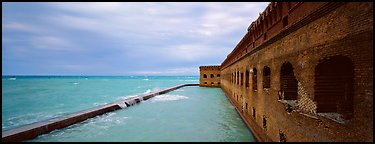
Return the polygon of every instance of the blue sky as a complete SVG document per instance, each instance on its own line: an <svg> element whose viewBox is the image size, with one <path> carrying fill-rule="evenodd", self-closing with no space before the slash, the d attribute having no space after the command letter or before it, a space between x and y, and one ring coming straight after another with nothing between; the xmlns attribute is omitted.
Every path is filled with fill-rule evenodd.
<svg viewBox="0 0 375 144"><path fill-rule="evenodd" d="M55 3L6 3L2 2L2 75L199 75L199 65L220 65L245 34L250 23L255 20L266 7L269 2L249 2L231 3L227 2L221 3L214 2L196 3L191 2L175 3L154 3L150 2L132 3Z"/></svg>

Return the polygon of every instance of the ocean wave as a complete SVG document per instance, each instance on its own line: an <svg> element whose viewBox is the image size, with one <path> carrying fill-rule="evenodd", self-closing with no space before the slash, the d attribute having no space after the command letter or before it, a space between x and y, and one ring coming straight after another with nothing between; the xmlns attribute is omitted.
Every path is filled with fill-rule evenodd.
<svg viewBox="0 0 375 144"><path fill-rule="evenodd" d="M96 102L92 104L95 106L96 106L108 104L109 103L96 103Z"/></svg>
<svg viewBox="0 0 375 144"><path fill-rule="evenodd" d="M5 122L3 120L2 127L3 129L14 128L20 126L29 124L42 121L49 119L55 118L61 116L68 114L64 112L47 113L45 112L37 112L35 113L29 113L21 115L14 116L7 119Z"/></svg>
<svg viewBox="0 0 375 144"><path fill-rule="evenodd" d="M139 95L129 95L127 96L121 96L120 95L121 99L125 100L124 99L132 98L137 96Z"/></svg>
<svg viewBox="0 0 375 144"><path fill-rule="evenodd" d="M77 82L72 83L75 85L76 85L80 84Z"/></svg>
<svg viewBox="0 0 375 144"><path fill-rule="evenodd" d="M142 94L145 94L152 92L151 91L149 88L147 91Z"/></svg>
<svg viewBox="0 0 375 144"><path fill-rule="evenodd" d="M150 79L147 78L145 79L141 79L144 80L148 81Z"/></svg>
<svg viewBox="0 0 375 144"><path fill-rule="evenodd" d="M129 117L119 116L115 116L118 115L114 112L110 112L108 113L90 118L82 122L71 125L64 129L59 129L54 131L49 134L55 137L61 137L68 136L70 132L71 133L75 131L78 131L82 129L95 129L98 131L89 132L87 132L91 134L88 136L96 136L102 134L104 131L117 126L120 124L124 124L126 122L125 120Z"/></svg>
<svg viewBox="0 0 375 144"><path fill-rule="evenodd" d="M8 78L8 80L16 80L16 78Z"/></svg>
<svg viewBox="0 0 375 144"><path fill-rule="evenodd" d="M165 101L172 101L179 100L188 99L188 97L180 95L174 95L162 94L164 95L159 95L154 97L150 99L150 102Z"/></svg>

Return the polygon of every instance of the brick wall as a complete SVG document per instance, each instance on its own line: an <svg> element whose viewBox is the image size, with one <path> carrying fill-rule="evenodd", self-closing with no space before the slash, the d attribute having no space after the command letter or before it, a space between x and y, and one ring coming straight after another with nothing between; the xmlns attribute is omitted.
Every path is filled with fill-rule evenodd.
<svg viewBox="0 0 375 144"><path fill-rule="evenodd" d="M238 53L234 52L221 64L222 83L221 87L246 120L251 123L254 130L263 140L280 141L373 141L373 55L373 2L352 2L350 3L309 3L316 6L309 8L305 3L293 4L297 5L290 14L289 25L282 29L271 38L251 49L244 56L233 59ZM342 56L350 59L354 66L353 87L353 98L351 106L353 108L352 117L343 121L338 121L331 117L336 114L324 113L317 114L317 104L314 87L316 83L315 73L317 65L335 56ZM284 62L292 63L294 75L298 83L296 106L292 102L279 100L280 90L280 79L281 67ZM241 80L236 76L233 83L233 73L244 73L253 68L257 68L257 90L253 90L252 71L249 75L250 88L243 85L237 84L236 80ZM263 69L265 65L271 69L270 88L263 89ZM252 45L244 39L242 45ZM292 16L294 12L300 12L298 16ZM264 117L266 121L266 128L264 128ZM255 117L253 117L253 107L255 111ZM279 3L284 6L289 3Z"/></svg>
<svg viewBox="0 0 375 144"><path fill-rule="evenodd" d="M221 84L220 81L221 76L220 71L220 66L201 66L199 67L200 71L200 86L213 87L220 87ZM204 76L205 75L207 76Z"/></svg>

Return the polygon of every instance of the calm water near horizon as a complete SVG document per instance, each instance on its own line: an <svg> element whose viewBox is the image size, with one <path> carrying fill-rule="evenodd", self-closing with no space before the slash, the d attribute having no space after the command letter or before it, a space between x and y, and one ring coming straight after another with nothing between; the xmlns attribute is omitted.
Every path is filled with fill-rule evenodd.
<svg viewBox="0 0 375 144"><path fill-rule="evenodd" d="M48 134L40 136L30 141L254 141L253 136L220 88L208 88L195 86L181 88L163 95L157 96L134 106L119 110L95 117L60 130L56 130ZM199 83L199 76L14 76L2 76L2 131L68 114L129 97L181 84L192 83Z"/></svg>

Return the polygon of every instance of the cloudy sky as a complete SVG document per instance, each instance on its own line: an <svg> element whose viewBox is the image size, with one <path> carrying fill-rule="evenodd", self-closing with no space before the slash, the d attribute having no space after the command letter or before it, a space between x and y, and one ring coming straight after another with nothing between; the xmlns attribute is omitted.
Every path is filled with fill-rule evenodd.
<svg viewBox="0 0 375 144"><path fill-rule="evenodd" d="M129 3L7 3L2 2L2 75L9 75L199 75L199 65L220 65L245 34L250 23L255 20L266 7L269 2L227 3L216 3L212 2L196 3L185 2L181 3Z"/></svg>

